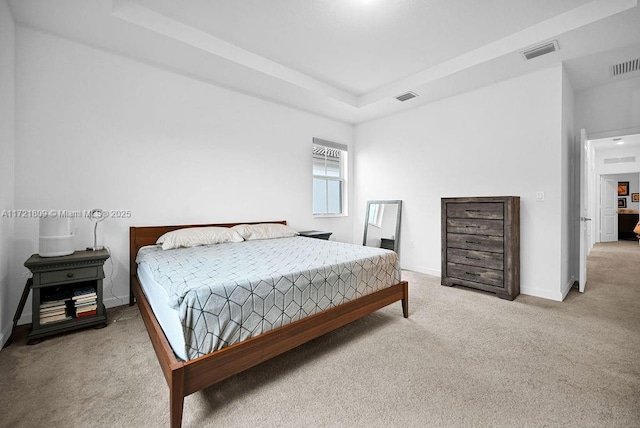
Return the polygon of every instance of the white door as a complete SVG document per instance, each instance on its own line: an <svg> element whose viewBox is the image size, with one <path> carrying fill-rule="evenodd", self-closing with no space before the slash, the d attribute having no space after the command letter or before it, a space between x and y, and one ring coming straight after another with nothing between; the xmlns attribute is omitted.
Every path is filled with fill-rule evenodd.
<svg viewBox="0 0 640 428"><path fill-rule="evenodd" d="M617 204L617 180L609 178L601 177L601 242L616 242L618 239L618 227Z"/></svg>
<svg viewBox="0 0 640 428"><path fill-rule="evenodd" d="M579 292L584 292L587 280L587 260L589 240L589 236L588 232L589 226L588 222L591 220L588 216L588 173L589 151L589 145L586 136L586 130L581 128L580 137L580 249L579 272Z"/></svg>

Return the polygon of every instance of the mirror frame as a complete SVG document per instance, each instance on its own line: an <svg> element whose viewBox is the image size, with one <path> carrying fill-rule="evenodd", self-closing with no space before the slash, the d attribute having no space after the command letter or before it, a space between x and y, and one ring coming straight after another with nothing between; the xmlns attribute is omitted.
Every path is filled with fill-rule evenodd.
<svg viewBox="0 0 640 428"><path fill-rule="evenodd" d="M400 240L401 212L402 212L402 200L368 200L367 203L367 207L365 215L365 220L363 240L363 246L366 246L367 238L368 225L368 221L370 213L371 206L377 204L397 204L398 208L397 213L396 224L396 228L394 238L394 250L399 256Z"/></svg>

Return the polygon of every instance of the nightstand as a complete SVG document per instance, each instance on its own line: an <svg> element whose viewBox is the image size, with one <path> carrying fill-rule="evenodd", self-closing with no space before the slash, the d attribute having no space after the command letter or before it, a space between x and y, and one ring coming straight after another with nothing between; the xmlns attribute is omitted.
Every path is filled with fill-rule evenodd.
<svg viewBox="0 0 640 428"><path fill-rule="evenodd" d="M309 231L305 231L299 232L299 236L314 238L318 239L329 240L329 238L332 234L332 232L328 232L315 230L311 230Z"/></svg>
<svg viewBox="0 0 640 428"><path fill-rule="evenodd" d="M380 247L384 249L394 250L395 246L395 239L381 238L381 245Z"/></svg>
<svg viewBox="0 0 640 428"><path fill-rule="evenodd" d="M103 304L103 283L104 273L103 266L109 255L105 249L95 251L77 251L70 255L54 257L42 257L36 254L32 255L24 264L33 274L25 286L25 294L32 290L32 329L27 338L31 342L52 335L92 326L106 326L107 322L106 310Z"/></svg>

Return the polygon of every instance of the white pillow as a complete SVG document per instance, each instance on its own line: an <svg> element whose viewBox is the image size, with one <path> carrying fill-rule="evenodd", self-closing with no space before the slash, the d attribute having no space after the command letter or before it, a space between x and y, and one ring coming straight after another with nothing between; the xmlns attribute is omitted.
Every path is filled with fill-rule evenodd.
<svg viewBox="0 0 640 428"><path fill-rule="evenodd" d="M164 234L155 242L162 245L163 250L185 247L191 247L231 242L240 242L244 240L236 231L225 227L198 227L178 229Z"/></svg>
<svg viewBox="0 0 640 428"><path fill-rule="evenodd" d="M260 224L253 224L255 225L243 224L234 226L231 228L238 232L240 236L246 240L255 240L276 238L297 236L299 233L288 226L282 224L268 223L264 223Z"/></svg>

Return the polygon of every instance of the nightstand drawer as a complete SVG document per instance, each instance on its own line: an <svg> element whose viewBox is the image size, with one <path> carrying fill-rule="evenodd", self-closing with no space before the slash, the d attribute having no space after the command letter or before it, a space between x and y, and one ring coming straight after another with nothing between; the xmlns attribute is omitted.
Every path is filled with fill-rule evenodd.
<svg viewBox="0 0 640 428"><path fill-rule="evenodd" d="M52 271L40 273L40 284L46 284L92 279L98 279L99 277L98 266L94 266L92 267L87 267L56 271Z"/></svg>

